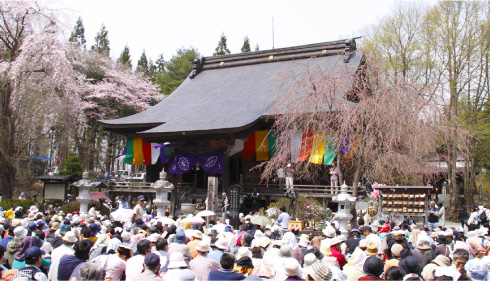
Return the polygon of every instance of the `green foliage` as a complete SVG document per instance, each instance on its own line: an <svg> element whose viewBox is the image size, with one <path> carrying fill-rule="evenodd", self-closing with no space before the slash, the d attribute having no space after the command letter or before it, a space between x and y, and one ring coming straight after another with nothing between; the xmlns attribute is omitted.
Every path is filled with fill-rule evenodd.
<svg viewBox="0 0 490 281"><path fill-rule="evenodd" d="M86 42L85 35L85 31L81 17L79 17L73 30L69 39L70 42L78 43L80 46L85 47Z"/></svg>
<svg viewBox="0 0 490 281"><path fill-rule="evenodd" d="M150 71L150 67L146 54L145 50L144 49L140 58L137 63L136 71L139 72L143 73L146 75L148 75Z"/></svg>
<svg viewBox="0 0 490 281"><path fill-rule="evenodd" d="M104 24L102 24L101 30L98 32L95 38L95 43L91 48L91 50L96 52L105 56L109 56L110 52L109 41L108 36L108 32Z"/></svg>
<svg viewBox="0 0 490 281"><path fill-rule="evenodd" d="M60 208L65 214L72 213L76 211L80 211L80 203L76 201L72 201L68 203L61 206ZM92 201L88 203L88 208L90 211L90 208L95 207L96 211L100 211L100 203L97 201ZM104 215L108 215L110 214L110 210L104 206L102 211L101 214Z"/></svg>
<svg viewBox="0 0 490 281"><path fill-rule="evenodd" d="M327 207L318 200L314 198L308 197L304 194L299 194L299 196L294 202L294 208L295 210L294 217L296 217L300 220L304 220L306 213L307 215L307 210L305 206L306 203L313 204L326 211ZM286 212L292 216L294 215L291 212L290 205L290 201L287 197L283 197L275 202L273 202L266 208L269 209L271 208L276 209L276 213L275 218L280 214L279 208L282 206L286 207ZM317 221L321 220L325 220L327 215L324 210L316 214L319 215L314 219Z"/></svg>
<svg viewBox="0 0 490 281"><path fill-rule="evenodd" d="M216 46L215 53L212 55L215 56L229 54L230 54L230 50L227 47L227 39L223 32L220 38L220 40L217 47Z"/></svg>
<svg viewBox="0 0 490 281"><path fill-rule="evenodd" d="M120 56L117 61L119 63L123 65L125 65L129 67L130 68L132 68L132 65L130 53L128 45L126 45L123 50Z"/></svg>
<svg viewBox="0 0 490 281"><path fill-rule="evenodd" d="M259 45L257 44L256 44L254 52L255 51L260 51Z"/></svg>
<svg viewBox="0 0 490 281"><path fill-rule="evenodd" d="M82 178L83 168L79 157L74 155L69 155L66 159L61 162L60 167L60 175L71 175L77 178L77 179L81 179Z"/></svg>
<svg viewBox="0 0 490 281"><path fill-rule="evenodd" d="M21 206L23 209L24 214L29 208L31 206L36 204L36 202L29 200L28 200L8 199L1 202L0 203L0 207L4 208L3 209L3 210L7 210L11 208L13 203L16 206Z"/></svg>
<svg viewBox="0 0 490 281"><path fill-rule="evenodd" d="M247 35L244 39L244 42L242 47L241 48L241 52L243 53L248 52L252 51L251 50L250 42L248 37Z"/></svg>
<svg viewBox="0 0 490 281"><path fill-rule="evenodd" d="M182 83L192 70L193 65L193 61L199 56L197 49L192 48L188 49L182 48L176 51L178 52L167 62L163 62L163 56L160 56L157 60L156 66L156 70L162 69L162 72L155 72L155 82L158 86L160 92L166 95L170 94Z"/></svg>

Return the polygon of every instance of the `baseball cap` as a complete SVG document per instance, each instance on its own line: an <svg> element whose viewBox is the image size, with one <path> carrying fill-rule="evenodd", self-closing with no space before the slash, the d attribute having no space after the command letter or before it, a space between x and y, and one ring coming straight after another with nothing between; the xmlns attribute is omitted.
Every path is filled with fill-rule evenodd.
<svg viewBox="0 0 490 281"><path fill-rule="evenodd" d="M39 249L41 248L34 246L30 246L25 252L25 257L28 258L36 258L40 257L45 254L45 252L41 250Z"/></svg>
<svg viewBox="0 0 490 281"><path fill-rule="evenodd" d="M160 264L160 258L157 254L153 253L148 253L150 254L146 254L144 260L145 265L146 265L151 267L156 266Z"/></svg>
<svg viewBox="0 0 490 281"><path fill-rule="evenodd" d="M144 195L139 195L138 198L139 201L144 201L145 199Z"/></svg>

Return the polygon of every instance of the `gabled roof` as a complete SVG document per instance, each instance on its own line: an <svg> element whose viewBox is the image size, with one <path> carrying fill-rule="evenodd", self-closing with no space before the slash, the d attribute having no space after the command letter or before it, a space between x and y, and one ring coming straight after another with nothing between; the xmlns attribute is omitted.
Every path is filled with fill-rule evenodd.
<svg viewBox="0 0 490 281"><path fill-rule="evenodd" d="M99 123L107 130L125 133L134 133L143 137L163 137L189 135L199 135L221 133L234 133L242 131L252 126L264 117L275 114L274 107L274 98L281 88L277 75L285 69L298 73L304 73L307 69L307 65L313 64L327 71L336 72L345 71L345 65L357 68L361 62L362 53L356 50L355 39L350 39L295 47L255 52L211 57L205 57L195 62L194 70L184 82L170 95L158 104L140 113L130 116L113 120L100 120Z"/></svg>

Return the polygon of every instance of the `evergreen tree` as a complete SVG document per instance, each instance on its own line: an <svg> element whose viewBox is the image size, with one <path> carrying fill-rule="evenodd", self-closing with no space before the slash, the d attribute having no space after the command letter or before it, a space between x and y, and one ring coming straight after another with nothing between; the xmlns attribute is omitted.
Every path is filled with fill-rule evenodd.
<svg viewBox="0 0 490 281"><path fill-rule="evenodd" d="M251 50L250 42L248 36L245 36L243 46L241 48L241 52L243 53L252 51Z"/></svg>
<svg viewBox="0 0 490 281"><path fill-rule="evenodd" d="M70 37L69 40L71 42L77 43L84 48L85 48L86 41L85 36L85 31L81 17L80 16L76 22L76 25L75 25Z"/></svg>
<svg viewBox="0 0 490 281"><path fill-rule="evenodd" d="M66 159L61 162L60 166L60 170L59 174L62 175L71 175L77 178L77 179L81 179L82 178L83 168L79 157L72 154L70 154Z"/></svg>
<svg viewBox="0 0 490 281"><path fill-rule="evenodd" d="M155 76L155 81L161 93L168 95L172 93L185 79L189 75L193 69L193 62L199 55L198 51L194 48L189 49L182 48L176 51L178 52L169 61L162 64L163 56L159 57L156 63L158 69L163 65L162 72L157 72Z"/></svg>
<svg viewBox="0 0 490 281"><path fill-rule="evenodd" d="M164 59L163 54L160 54L155 62L155 72L162 73L165 69L165 65L166 63Z"/></svg>
<svg viewBox="0 0 490 281"><path fill-rule="evenodd" d="M149 64L146 54L145 50L144 49L140 58L137 63L136 72L140 72L146 74L144 75L148 75L150 71Z"/></svg>
<svg viewBox="0 0 490 281"><path fill-rule="evenodd" d="M100 54L107 56L109 56L110 52L109 41L108 36L108 32L104 24L102 24L101 30L98 32L96 37L95 38L95 44L90 49Z"/></svg>
<svg viewBox="0 0 490 281"><path fill-rule="evenodd" d="M117 61L119 63L123 65L125 65L129 67L130 68L132 68L132 65L130 53L128 45L126 45L123 50L120 56Z"/></svg>
<svg viewBox="0 0 490 281"><path fill-rule="evenodd" d="M259 45L257 44L256 43L255 50L256 51L260 51Z"/></svg>
<svg viewBox="0 0 490 281"><path fill-rule="evenodd" d="M227 39L223 32L220 39L220 40L217 47L216 46L215 53L212 55L215 56L229 54L230 54L230 50L227 47Z"/></svg>

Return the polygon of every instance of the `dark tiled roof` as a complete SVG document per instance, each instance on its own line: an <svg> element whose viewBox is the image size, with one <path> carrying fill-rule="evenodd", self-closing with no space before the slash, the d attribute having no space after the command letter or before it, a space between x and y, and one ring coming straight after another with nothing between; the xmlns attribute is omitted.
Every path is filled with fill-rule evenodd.
<svg viewBox="0 0 490 281"><path fill-rule="evenodd" d="M144 137L167 136L187 134L187 135L217 133L225 131L233 133L247 128L256 122L262 117L278 113L274 105L274 98L281 88L278 74L284 70L292 71L298 74L305 73L308 65L321 68L333 72L345 71L345 65L357 68L361 62L362 53L355 50L355 41L347 40L338 41L265 51L203 58L198 62L202 65L192 74L170 95L158 104L140 113L123 118L112 120L102 120L98 122L108 130L120 130L133 131Z"/></svg>

